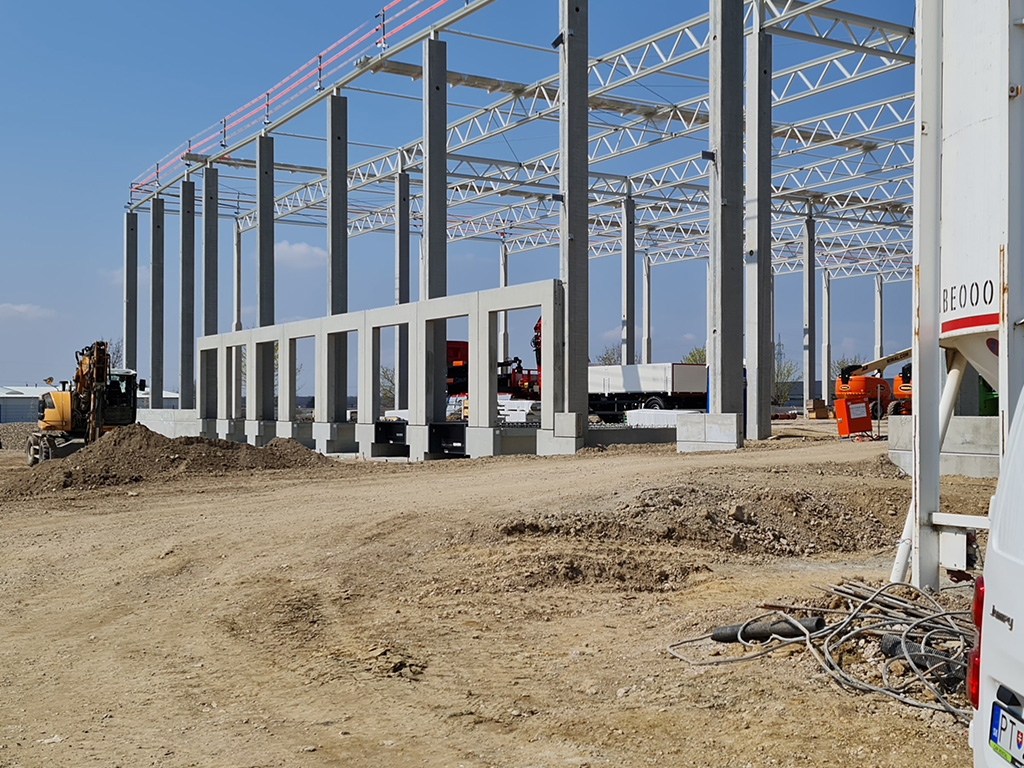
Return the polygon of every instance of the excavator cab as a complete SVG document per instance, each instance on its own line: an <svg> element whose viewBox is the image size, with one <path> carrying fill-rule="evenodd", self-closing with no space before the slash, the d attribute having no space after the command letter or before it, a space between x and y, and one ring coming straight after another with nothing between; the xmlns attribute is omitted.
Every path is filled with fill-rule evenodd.
<svg viewBox="0 0 1024 768"><path fill-rule="evenodd" d="M135 423L137 416L137 397L136 372L128 370L112 370L105 389L104 400L103 426L105 431L112 427L123 426Z"/></svg>

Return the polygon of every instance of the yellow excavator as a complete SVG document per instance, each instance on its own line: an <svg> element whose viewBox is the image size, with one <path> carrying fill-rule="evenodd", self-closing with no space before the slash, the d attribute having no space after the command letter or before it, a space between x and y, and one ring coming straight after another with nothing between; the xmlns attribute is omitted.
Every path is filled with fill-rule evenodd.
<svg viewBox="0 0 1024 768"><path fill-rule="evenodd" d="M28 437L26 445L26 459L30 466L52 458L63 458L99 438L106 432L121 426L135 423L137 416L137 393L145 390L145 380L138 381L135 371L111 368L106 341L97 341L75 353L77 366L72 382L62 381L59 389L45 393L39 397L37 431Z"/></svg>

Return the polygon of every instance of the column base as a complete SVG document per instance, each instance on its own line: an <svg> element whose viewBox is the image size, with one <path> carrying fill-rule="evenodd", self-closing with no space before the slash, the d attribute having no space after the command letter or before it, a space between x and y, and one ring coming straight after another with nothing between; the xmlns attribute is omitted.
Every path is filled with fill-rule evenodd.
<svg viewBox="0 0 1024 768"><path fill-rule="evenodd" d="M215 432L211 437L227 440L233 442L246 442L245 421L242 419L217 419Z"/></svg>
<svg viewBox="0 0 1024 768"><path fill-rule="evenodd" d="M262 447L276 437L276 430L277 422L273 421L259 420L245 420L245 436L248 443L257 447Z"/></svg>
<svg viewBox="0 0 1024 768"><path fill-rule="evenodd" d="M315 444L312 434L312 422L278 421L276 424L276 436L281 438L292 439L308 448L314 448Z"/></svg>
<svg viewBox="0 0 1024 768"><path fill-rule="evenodd" d="M357 453L359 448L356 436L356 425L351 422L328 423L324 422L313 422L311 428L311 437L315 450L323 454L344 453Z"/></svg>

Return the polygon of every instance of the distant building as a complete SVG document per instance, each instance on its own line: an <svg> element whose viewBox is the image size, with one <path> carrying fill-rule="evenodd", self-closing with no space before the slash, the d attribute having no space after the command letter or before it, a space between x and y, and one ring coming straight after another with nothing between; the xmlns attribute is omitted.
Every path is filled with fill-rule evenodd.
<svg viewBox="0 0 1024 768"><path fill-rule="evenodd" d="M55 391L55 387L46 386L42 387L34 386L8 386L0 385L0 423L36 422L38 414L38 398L46 392Z"/></svg>

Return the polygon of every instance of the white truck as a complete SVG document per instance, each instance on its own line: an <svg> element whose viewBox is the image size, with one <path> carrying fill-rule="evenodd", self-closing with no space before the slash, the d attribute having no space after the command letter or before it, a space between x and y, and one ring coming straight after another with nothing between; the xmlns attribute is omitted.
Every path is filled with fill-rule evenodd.
<svg viewBox="0 0 1024 768"><path fill-rule="evenodd" d="M665 363L609 366L589 366L589 404L591 413L598 415L605 421L621 421L625 411L643 408L654 409L706 409L708 385L707 367L702 364Z"/></svg>
<svg viewBox="0 0 1024 768"><path fill-rule="evenodd" d="M978 643L968 659L968 692L975 710L970 732L975 768L989 768L1024 765L1024 506L1024 413L1014 420L1002 472L990 508L990 533L983 576L976 581L973 615L979 634Z"/></svg>

